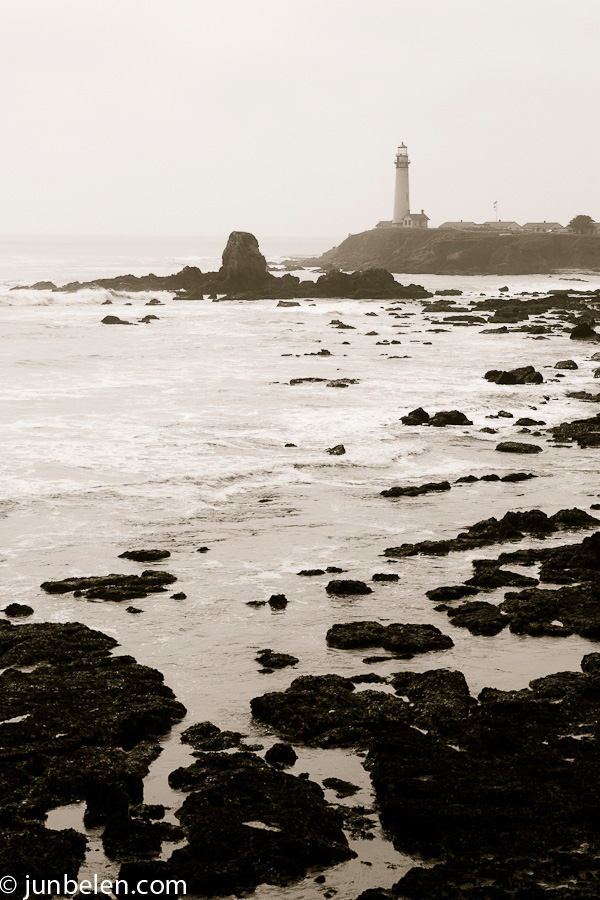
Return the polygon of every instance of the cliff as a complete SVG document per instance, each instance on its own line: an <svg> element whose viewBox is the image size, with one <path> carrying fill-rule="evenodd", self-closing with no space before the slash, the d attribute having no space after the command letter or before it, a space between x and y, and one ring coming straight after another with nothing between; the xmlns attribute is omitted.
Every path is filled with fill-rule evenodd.
<svg viewBox="0 0 600 900"><path fill-rule="evenodd" d="M488 232L465 233L436 229L421 230L383 228L352 235L317 259L308 262L327 268L331 267L353 270L369 267L381 267L395 273L479 275L492 274L504 275L547 274L566 269L600 270L600 235L554 234L499 234Z"/></svg>

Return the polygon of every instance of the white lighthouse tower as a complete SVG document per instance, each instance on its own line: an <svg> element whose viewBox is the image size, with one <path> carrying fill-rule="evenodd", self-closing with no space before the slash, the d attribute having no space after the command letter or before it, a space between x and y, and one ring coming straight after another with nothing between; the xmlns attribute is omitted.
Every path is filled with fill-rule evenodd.
<svg viewBox="0 0 600 900"><path fill-rule="evenodd" d="M405 217L410 214L409 189L409 174L408 170L409 164L408 151L404 143L398 148L395 160L396 173L395 186L394 208L392 224L396 226L403 226Z"/></svg>

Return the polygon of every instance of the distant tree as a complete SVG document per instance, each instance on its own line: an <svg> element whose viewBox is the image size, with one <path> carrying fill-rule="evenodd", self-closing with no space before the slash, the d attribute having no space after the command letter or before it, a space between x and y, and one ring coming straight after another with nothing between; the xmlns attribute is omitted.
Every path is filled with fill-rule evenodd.
<svg viewBox="0 0 600 900"><path fill-rule="evenodd" d="M594 232L594 221L590 215L576 215L569 223L569 227L573 229L576 233L583 234L589 234Z"/></svg>

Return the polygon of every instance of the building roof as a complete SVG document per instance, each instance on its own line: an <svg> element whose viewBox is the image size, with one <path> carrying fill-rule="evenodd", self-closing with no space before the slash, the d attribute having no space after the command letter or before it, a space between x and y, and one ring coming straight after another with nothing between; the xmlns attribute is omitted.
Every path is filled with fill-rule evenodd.
<svg viewBox="0 0 600 900"><path fill-rule="evenodd" d="M442 228L448 228L457 227L455 228L464 227L469 227L476 226L476 223L472 221L450 221L442 223L439 227Z"/></svg>
<svg viewBox="0 0 600 900"><path fill-rule="evenodd" d="M422 221L426 220L429 221L429 217L422 211L421 213L408 213L404 218L410 218L416 221Z"/></svg>
<svg viewBox="0 0 600 900"><path fill-rule="evenodd" d="M519 228L523 227L514 221L501 221L487 221L483 223L483 227L494 228L500 229L505 228L509 226L516 226Z"/></svg>
<svg viewBox="0 0 600 900"><path fill-rule="evenodd" d="M563 228L564 226L557 222L549 222L543 221L545 222L529 222L524 224L523 228L534 227L559 228Z"/></svg>

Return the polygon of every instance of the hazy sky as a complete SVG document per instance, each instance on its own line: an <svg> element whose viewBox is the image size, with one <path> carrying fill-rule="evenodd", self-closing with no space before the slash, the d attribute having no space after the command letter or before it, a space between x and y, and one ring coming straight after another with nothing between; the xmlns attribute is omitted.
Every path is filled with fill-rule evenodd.
<svg viewBox="0 0 600 900"><path fill-rule="evenodd" d="M392 217L395 147L404 140L410 150L411 210L426 209L434 226L447 219L490 219L497 199L501 219L566 221L582 212L600 220L599 0L265 0L0 0L0 233L178 234L215 235L242 228L260 235L328 235L341 238Z"/></svg>

